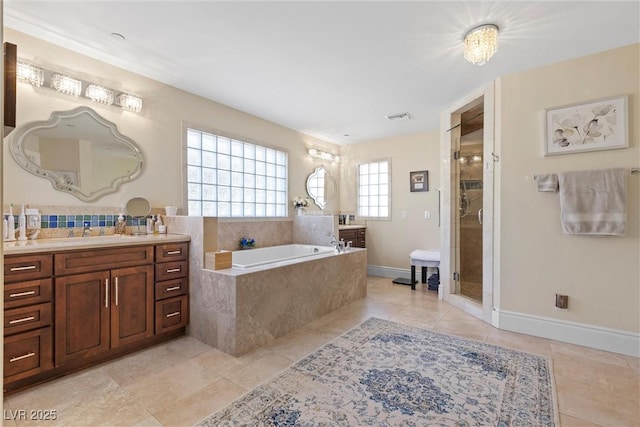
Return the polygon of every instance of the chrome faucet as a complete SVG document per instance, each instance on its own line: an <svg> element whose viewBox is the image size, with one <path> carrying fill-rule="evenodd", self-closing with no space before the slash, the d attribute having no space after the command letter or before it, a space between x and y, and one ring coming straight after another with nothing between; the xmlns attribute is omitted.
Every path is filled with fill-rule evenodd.
<svg viewBox="0 0 640 427"><path fill-rule="evenodd" d="M91 227L85 224L85 226L82 233L82 237L90 237L92 229L91 228Z"/></svg>
<svg viewBox="0 0 640 427"><path fill-rule="evenodd" d="M343 239L339 241L334 234L330 232L327 232L327 234L330 238L330 245L334 246L337 252L342 253L340 252L344 252L345 247L345 243Z"/></svg>

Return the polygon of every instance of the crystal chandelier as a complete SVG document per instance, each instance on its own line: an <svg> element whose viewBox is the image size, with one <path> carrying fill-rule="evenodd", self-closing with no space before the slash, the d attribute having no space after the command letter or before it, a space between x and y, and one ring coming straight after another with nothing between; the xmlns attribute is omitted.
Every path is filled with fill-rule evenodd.
<svg viewBox="0 0 640 427"><path fill-rule="evenodd" d="M497 34L498 36L498 27L493 24L486 24L471 29L464 37L464 58L470 62L477 65L483 65L494 55L498 47Z"/></svg>

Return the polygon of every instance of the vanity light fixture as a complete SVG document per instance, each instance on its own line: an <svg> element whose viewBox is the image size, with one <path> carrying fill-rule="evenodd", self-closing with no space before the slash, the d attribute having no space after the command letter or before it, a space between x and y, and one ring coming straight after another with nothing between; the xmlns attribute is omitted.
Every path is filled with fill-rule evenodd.
<svg viewBox="0 0 640 427"><path fill-rule="evenodd" d="M109 105L113 104L114 98L114 92L111 90L99 85L91 84L86 87L85 96L93 101Z"/></svg>
<svg viewBox="0 0 640 427"><path fill-rule="evenodd" d="M329 162L340 162L340 156L327 152L313 148L309 148L307 151L309 155L313 158Z"/></svg>
<svg viewBox="0 0 640 427"><path fill-rule="evenodd" d="M473 28L464 35L464 58L470 62L477 65L483 65L494 55L498 48L498 26L493 24L485 24Z"/></svg>
<svg viewBox="0 0 640 427"><path fill-rule="evenodd" d="M82 84L80 80L62 74L56 73L51 76L51 87L59 92L77 97L80 96L81 92Z"/></svg>
<svg viewBox="0 0 640 427"><path fill-rule="evenodd" d="M25 82L37 87L50 87L61 93L68 94L77 97L83 96L82 89L85 86L84 96L92 101L107 105L117 105L126 110L137 112L139 113L142 109L142 98L131 94L115 90L84 80L77 79L57 72L45 69L39 67L19 60L16 72L18 81Z"/></svg>
<svg viewBox="0 0 640 427"><path fill-rule="evenodd" d="M117 96L117 105L118 105L127 110L136 112L140 112L142 108L142 98L130 94L122 93Z"/></svg>
<svg viewBox="0 0 640 427"><path fill-rule="evenodd" d="M44 83L44 73L42 68L21 62L18 62L17 69L17 79L31 84L32 85L37 87L41 87Z"/></svg>

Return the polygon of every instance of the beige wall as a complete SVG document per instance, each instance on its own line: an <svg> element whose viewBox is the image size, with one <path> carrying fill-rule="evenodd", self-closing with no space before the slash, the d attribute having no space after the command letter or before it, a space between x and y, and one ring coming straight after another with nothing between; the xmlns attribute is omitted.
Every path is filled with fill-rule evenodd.
<svg viewBox="0 0 640 427"><path fill-rule="evenodd" d="M33 176L19 167L9 153L6 139L4 143L3 179L4 203L48 205L83 206L89 205L113 207L120 206L131 197L141 196L147 198L153 207L162 207L171 204L183 207L182 159L183 122L217 130L261 144L283 149L289 153L289 190L291 198L306 194L306 177L319 165L306 154L306 147L312 146L338 153L338 147L273 123L112 66L24 34L5 28L4 40L18 45L18 58L52 70L63 72L116 89L129 91L139 95L144 99L142 114L124 111L117 106L103 106L85 99L59 94L48 88L37 88L19 82L17 86L17 125L34 120L47 120L52 111L72 109L80 105L86 105L96 110L100 115L117 124L120 132L137 142L145 157L144 171L138 179L123 185L117 193L108 195L92 203L85 203L70 195L53 190L49 181ZM327 165L331 173L338 179L339 170L337 165ZM327 206L327 211L337 211L337 199Z"/></svg>
<svg viewBox="0 0 640 427"><path fill-rule="evenodd" d="M366 234L368 254L368 265L409 269L409 253L415 249L436 248L440 247L438 221L439 153L439 133L435 131L413 135L385 139L343 146L340 154L345 161L341 164L340 205L343 212L356 212L356 170L358 164L386 158L391 159L391 220L368 220ZM409 171L429 170L429 192L410 192L409 181ZM424 219L424 210L429 210L431 215L429 220ZM407 218L402 218L405 211Z"/></svg>
<svg viewBox="0 0 640 427"><path fill-rule="evenodd" d="M640 44L630 46L504 77L501 82L500 146L500 178L498 182L501 204L498 213L501 251L499 255L500 273L500 309L510 311L631 332L640 331L640 237L640 175L628 175L628 188L627 229L625 237L587 236L564 235L561 228L558 194L537 192L533 174L545 172L640 166L639 128L640 100L639 80ZM622 149L544 157L544 108L587 101L620 94L629 94L629 148ZM559 310L554 308L555 293L569 295L569 310Z"/></svg>

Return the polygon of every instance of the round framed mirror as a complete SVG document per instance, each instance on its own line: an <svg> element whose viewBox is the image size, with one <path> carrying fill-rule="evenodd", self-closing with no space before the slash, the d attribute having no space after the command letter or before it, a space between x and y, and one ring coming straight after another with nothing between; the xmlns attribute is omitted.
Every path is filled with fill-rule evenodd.
<svg viewBox="0 0 640 427"><path fill-rule="evenodd" d="M140 220L150 214L151 210L151 206L147 199L140 197L136 197L131 199L126 203L125 208L127 214L132 217L138 219L138 225L136 234L146 234L146 231L142 232L140 228Z"/></svg>
<svg viewBox="0 0 640 427"><path fill-rule="evenodd" d="M306 186L307 192L314 202L320 209L325 209L326 205L336 196L337 185L335 180L324 166L322 165L315 169L313 173L308 176Z"/></svg>

